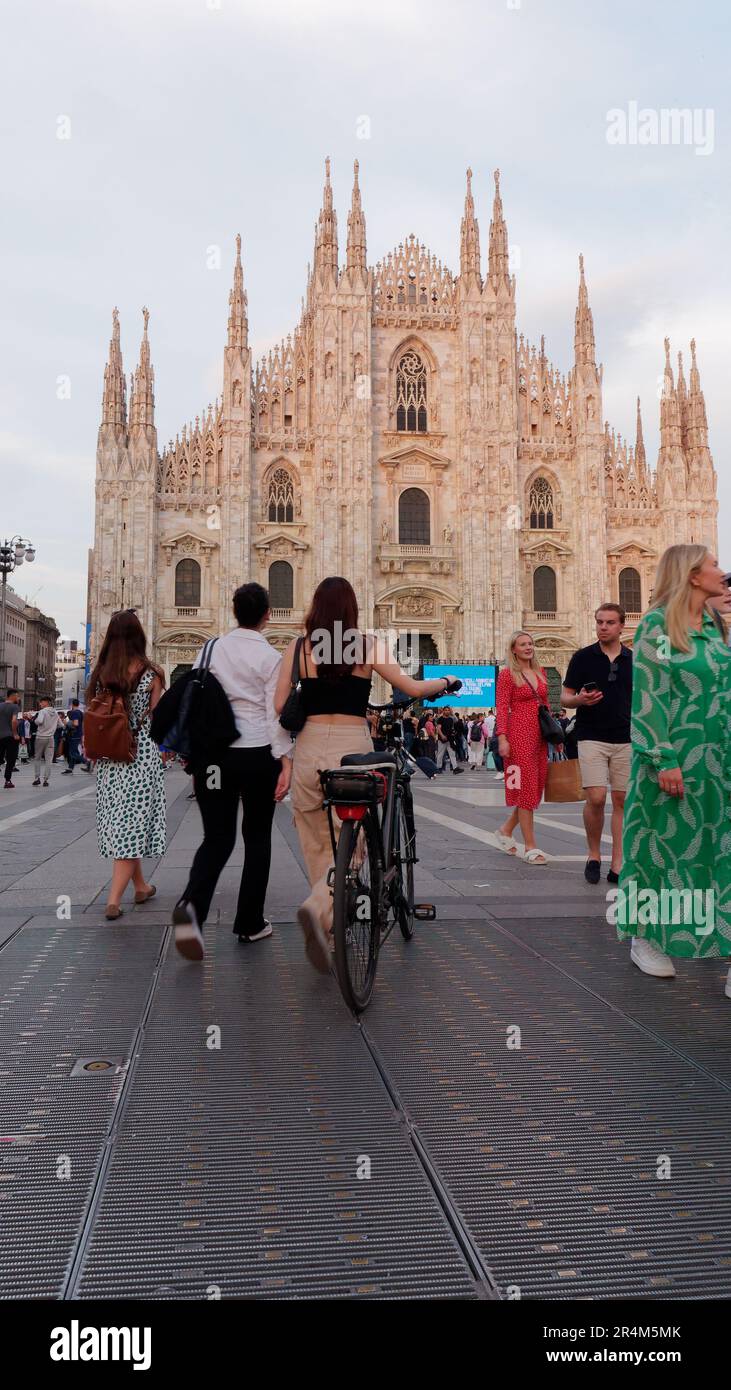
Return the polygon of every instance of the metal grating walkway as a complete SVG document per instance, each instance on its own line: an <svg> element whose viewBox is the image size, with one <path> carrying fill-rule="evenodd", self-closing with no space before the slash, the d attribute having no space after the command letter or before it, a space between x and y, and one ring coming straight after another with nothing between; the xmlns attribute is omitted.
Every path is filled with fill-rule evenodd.
<svg viewBox="0 0 731 1390"><path fill-rule="evenodd" d="M177 959L160 912L143 926L71 926L38 917L0 946L0 1298L476 1298L492 1296L534 1298L725 1298L731 1294L731 1101L727 1003L720 992L721 965L713 962L653 990L627 963L605 923L522 920L503 926L488 916L422 925L412 947L393 937L383 953L375 1000L362 1029L349 1017L334 985L305 966L298 930L283 924L262 946L242 948L225 926L206 931L209 952L202 970ZM69 1076L76 1058L90 1056L124 1057L130 1063L120 1075ZM521 1049L507 1048L507 1028L521 1027ZM671 1158L671 1179L657 1177L661 1155ZM67 1159L71 1177L57 1176Z"/></svg>

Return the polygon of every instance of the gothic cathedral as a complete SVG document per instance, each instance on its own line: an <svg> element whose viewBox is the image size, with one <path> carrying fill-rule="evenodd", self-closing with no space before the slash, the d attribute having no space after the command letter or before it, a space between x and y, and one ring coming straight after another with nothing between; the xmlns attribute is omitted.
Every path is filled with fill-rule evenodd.
<svg viewBox="0 0 731 1390"><path fill-rule="evenodd" d="M370 269L356 161L344 266L340 264L329 160L301 319L293 334L256 366L251 361L240 239L237 244L220 399L158 452L147 309L140 355L127 398L117 310L105 373L96 467L95 535L88 582L93 652L97 652L112 611L135 606L168 681L190 664L206 637L232 626L231 597L238 584L253 578L268 587L273 611L269 639L281 647L297 632L316 583L329 574L344 574L356 587L363 626L418 633L418 656L452 663L502 661L511 630L524 626L534 637L542 665L564 673L571 651L594 639L593 610L603 600L620 601L628 611L627 638L648 602L655 564L667 544L698 539L716 547L716 484L695 349L687 385L680 356L675 380L666 339L660 445L655 471L647 464L638 399L636 445L629 445L602 421L602 368L596 364L592 315L581 256L573 365L566 377L516 331L516 298L497 172L484 278L469 170L457 278L412 235Z"/></svg>

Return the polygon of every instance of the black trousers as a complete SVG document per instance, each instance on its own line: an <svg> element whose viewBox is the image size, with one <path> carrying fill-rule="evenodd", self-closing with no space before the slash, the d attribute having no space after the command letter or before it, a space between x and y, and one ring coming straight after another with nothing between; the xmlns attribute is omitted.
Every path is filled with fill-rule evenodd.
<svg viewBox="0 0 731 1390"><path fill-rule="evenodd" d="M281 769L280 761L272 757L270 747L266 747L229 749L220 759L220 789L215 788L216 769L203 767L194 773L194 787L203 822L204 838L194 858L188 883L182 897L193 905L200 925L206 920L217 881L235 846L237 813L240 800L243 806L242 834L246 851L233 930L236 934L253 935L264 926L264 908L271 862L271 833L275 807L274 792Z"/></svg>
<svg viewBox="0 0 731 1390"><path fill-rule="evenodd" d="M0 740L0 766L5 760L5 782L11 781L17 758L20 744L14 737L10 736Z"/></svg>

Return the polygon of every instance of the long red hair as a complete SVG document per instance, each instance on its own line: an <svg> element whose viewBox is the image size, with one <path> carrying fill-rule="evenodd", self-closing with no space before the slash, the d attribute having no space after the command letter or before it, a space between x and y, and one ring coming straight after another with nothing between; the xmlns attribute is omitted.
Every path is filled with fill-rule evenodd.
<svg viewBox="0 0 731 1390"><path fill-rule="evenodd" d="M87 701L94 697L98 687L126 696L136 687L141 677L147 669L152 669L164 684L164 672L148 658L146 636L137 616L131 609L114 614L111 619L96 663L92 671L86 693ZM139 669L132 677L129 673L130 667L137 662Z"/></svg>

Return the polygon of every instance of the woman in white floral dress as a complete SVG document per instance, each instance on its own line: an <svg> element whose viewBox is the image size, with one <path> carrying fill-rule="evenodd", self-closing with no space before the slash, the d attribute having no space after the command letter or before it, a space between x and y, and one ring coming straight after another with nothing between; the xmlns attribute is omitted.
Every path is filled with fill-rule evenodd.
<svg viewBox="0 0 731 1390"><path fill-rule="evenodd" d="M135 886L135 903L143 903L155 894L155 887L146 883L142 871L142 858L163 856L166 849L166 802L162 756L149 735L150 714L163 693L164 675L147 657L145 633L133 610L125 610L112 617L87 690L87 701L102 688L125 695L131 725L137 736L136 756L131 764L101 758L97 763L97 828L99 853L115 860L105 914L110 921L122 915L120 900L130 880Z"/></svg>

